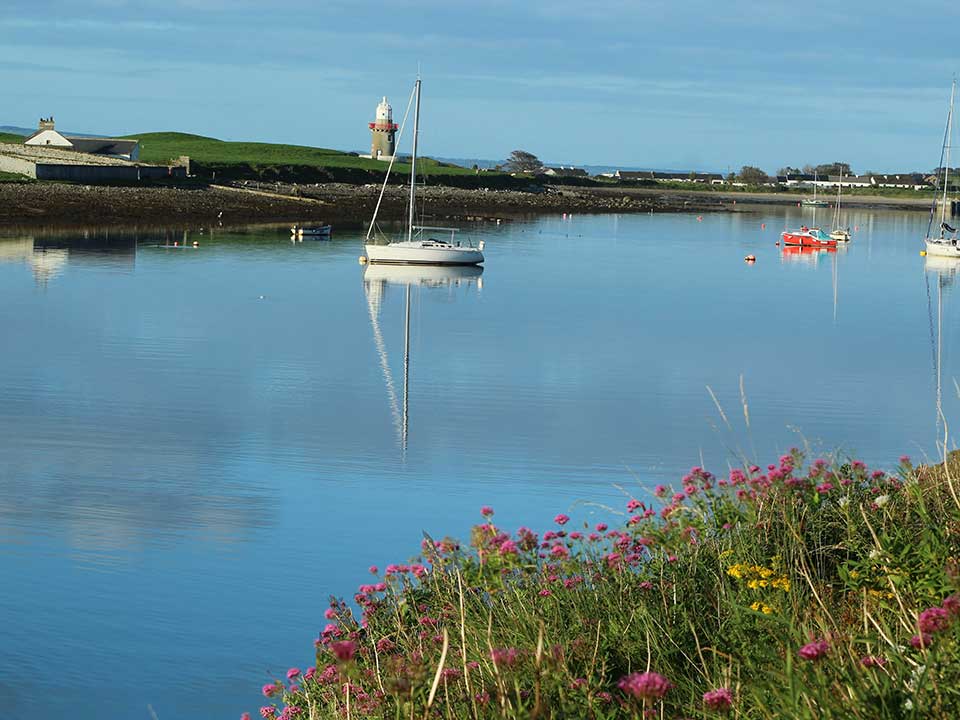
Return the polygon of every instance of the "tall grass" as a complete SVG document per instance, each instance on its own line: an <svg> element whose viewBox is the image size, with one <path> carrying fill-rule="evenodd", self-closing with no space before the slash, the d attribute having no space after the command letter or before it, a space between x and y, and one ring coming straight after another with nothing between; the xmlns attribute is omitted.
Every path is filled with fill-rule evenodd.
<svg viewBox="0 0 960 720"><path fill-rule="evenodd" d="M696 467L674 488L657 487L655 497L630 499L619 526L581 524L561 513L544 533L522 528L511 534L497 526L493 509L484 507L467 543L426 537L417 560L388 567L357 590L353 604L331 598L325 629L315 643L317 663L304 671L296 668L262 688L269 702L259 711L264 718L615 718L953 718L960 708L960 499L960 455L937 467L915 467L904 457L896 472L871 471L861 462L805 461L797 450L765 468L744 467L721 479Z"/></svg>

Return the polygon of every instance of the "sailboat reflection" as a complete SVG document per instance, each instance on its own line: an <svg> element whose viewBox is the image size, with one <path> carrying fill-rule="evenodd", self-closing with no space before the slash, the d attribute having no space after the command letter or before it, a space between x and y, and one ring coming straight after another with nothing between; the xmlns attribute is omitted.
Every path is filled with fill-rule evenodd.
<svg viewBox="0 0 960 720"><path fill-rule="evenodd" d="M953 258L928 254L925 258L925 272L932 355L936 385L936 426L938 438L938 448L942 459L948 451L948 431L942 406L942 326L944 297L955 282L960 268L960 264ZM932 303L929 280L932 275L937 280L936 299L936 328L934 328Z"/></svg>
<svg viewBox="0 0 960 720"><path fill-rule="evenodd" d="M445 289L452 291L461 288L483 290L483 266L448 266L367 264L363 274L363 284L373 331L373 336L385 382L400 446L405 456L407 447L409 423L410 332L411 312L411 287L424 288L430 291ZM398 400L396 388L379 319L382 305L390 286L399 286L405 289L404 350L402 400Z"/></svg>

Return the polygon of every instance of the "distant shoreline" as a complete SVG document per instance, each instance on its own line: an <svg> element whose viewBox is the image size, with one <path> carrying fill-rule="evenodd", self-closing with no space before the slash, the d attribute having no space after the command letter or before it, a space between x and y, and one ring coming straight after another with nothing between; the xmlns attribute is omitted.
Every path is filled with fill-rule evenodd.
<svg viewBox="0 0 960 720"><path fill-rule="evenodd" d="M299 185L234 182L230 185L89 186L63 183L0 182L0 227L58 227L102 225L145 225L178 227L265 222L303 222L320 221L358 226L370 221L379 191L379 186L335 183ZM437 186L425 187L419 192L429 216L444 220L503 219L535 215L563 213L634 213L657 212L694 213L737 212L743 204L796 205L800 198L776 193L686 191L674 188L586 187L548 185L533 191L466 189ZM852 195L843 199L843 207L927 210L930 199ZM401 219L406 211L407 189L388 185L379 215L383 220Z"/></svg>

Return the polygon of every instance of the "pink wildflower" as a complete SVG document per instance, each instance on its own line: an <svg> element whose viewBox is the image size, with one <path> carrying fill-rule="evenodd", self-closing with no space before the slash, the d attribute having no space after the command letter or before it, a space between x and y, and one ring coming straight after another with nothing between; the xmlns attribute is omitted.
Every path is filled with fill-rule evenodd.
<svg viewBox="0 0 960 720"><path fill-rule="evenodd" d="M492 507L488 506L482 506L480 510L482 516L489 518L494 515L494 511Z"/></svg>
<svg viewBox="0 0 960 720"><path fill-rule="evenodd" d="M810 642L799 649L798 654L803 659L812 661L822 659L828 652L830 647L828 642L823 639Z"/></svg>
<svg viewBox="0 0 960 720"><path fill-rule="evenodd" d="M944 599L941 606L951 617L956 618L960 613L960 595L955 594Z"/></svg>
<svg viewBox="0 0 960 720"><path fill-rule="evenodd" d="M627 504L627 510L632 513L634 510L643 508L643 503L635 499L631 499Z"/></svg>
<svg viewBox="0 0 960 720"><path fill-rule="evenodd" d="M624 692L637 698L650 699L662 699L673 686L668 679L656 672L646 672L644 673L633 673L620 679L617 686Z"/></svg>
<svg viewBox="0 0 960 720"><path fill-rule="evenodd" d="M251 720L251 716L250 716L249 712L243 712L241 716L240 720Z"/></svg>
<svg viewBox="0 0 960 720"><path fill-rule="evenodd" d="M505 540L499 547L499 554L503 556L510 555L517 555L518 551L518 547L513 541L509 540Z"/></svg>
<svg viewBox="0 0 960 720"><path fill-rule="evenodd" d="M733 701L733 697L729 688L721 687L707 692L703 694L703 700L706 707L711 710L718 711L727 711L732 707Z"/></svg>
<svg viewBox="0 0 960 720"><path fill-rule="evenodd" d="M264 720L268 720L276 716L276 709L271 706L264 706L260 708L259 712L261 716Z"/></svg>
<svg viewBox="0 0 960 720"><path fill-rule="evenodd" d="M494 664L498 666L512 666L519 660L519 651L515 648L493 648L490 653Z"/></svg>
<svg viewBox="0 0 960 720"><path fill-rule="evenodd" d="M333 608L327 608L324 613L324 617L327 619L334 620L337 616L337 611Z"/></svg>
<svg viewBox="0 0 960 720"><path fill-rule="evenodd" d="M350 640L332 642L330 648L336 658L342 662L346 662L352 659L356 651L356 643Z"/></svg>
<svg viewBox="0 0 960 720"><path fill-rule="evenodd" d="M602 523L598 523L595 527L596 531L602 533L607 531L609 526L605 523L600 522Z"/></svg>
<svg viewBox="0 0 960 720"><path fill-rule="evenodd" d="M371 565L369 568L369 572L372 574L377 575L379 571L378 567L375 565Z"/></svg>
<svg viewBox="0 0 960 720"><path fill-rule="evenodd" d="M947 611L941 607L935 607L922 611L919 616L918 624L922 633L934 633L939 632L948 628L950 623L950 619Z"/></svg>
<svg viewBox="0 0 960 720"><path fill-rule="evenodd" d="M834 486L829 482L824 482L816 486L816 491L820 494L825 494L832 490Z"/></svg>
<svg viewBox="0 0 960 720"><path fill-rule="evenodd" d="M557 558L565 558L569 557L569 550L563 545L558 543L558 544L552 546L550 551L551 555Z"/></svg>
<svg viewBox="0 0 960 720"><path fill-rule="evenodd" d="M290 668L286 675L288 679L292 679L298 677L301 673L300 668Z"/></svg>
<svg viewBox="0 0 960 720"><path fill-rule="evenodd" d="M271 697L279 692L282 687L276 683L270 683L272 684L267 684L262 687L262 694L266 697Z"/></svg>
<svg viewBox="0 0 960 720"><path fill-rule="evenodd" d="M316 671L316 667L312 666L313 667L308 668L304 675L305 679L310 679L315 675Z"/></svg>
<svg viewBox="0 0 960 720"><path fill-rule="evenodd" d="M883 667L887 662L885 658L878 656L865 656L860 659L860 664L864 667L870 668L875 667Z"/></svg>
<svg viewBox="0 0 960 720"><path fill-rule="evenodd" d="M548 589L545 588L540 590L538 594L543 597L551 596L553 593Z"/></svg>
<svg viewBox="0 0 960 720"><path fill-rule="evenodd" d="M915 649L921 649L927 647L932 643L933 637L927 633L921 633L921 635L914 635L909 641L911 646Z"/></svg>
<svg viewBox="0 0 960 720"><path fill-rule="evenodd" d="M396 646L394 642L390 639L385 637L379 640L376 645L378 652L388 652L394 649Z"/></svg>
<svg viewBox="0 0 960 720"><path fill-rule="evenodd" d="M570 518L566 515L562 513L559 514L554 517L554 522L560 525L564 525L568 522Z"/></svg>

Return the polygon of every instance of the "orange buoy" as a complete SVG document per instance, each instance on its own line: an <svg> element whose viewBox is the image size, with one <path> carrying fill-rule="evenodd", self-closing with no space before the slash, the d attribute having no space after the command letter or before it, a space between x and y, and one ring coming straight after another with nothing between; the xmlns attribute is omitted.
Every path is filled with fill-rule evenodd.
<svg viewBox="0 0 960 720"><path fill-rule="evenodd" d="M753 263L757 260L755 256L751 254L752 255L748 255L744 258L745 262L749 263Z"/></svg>

